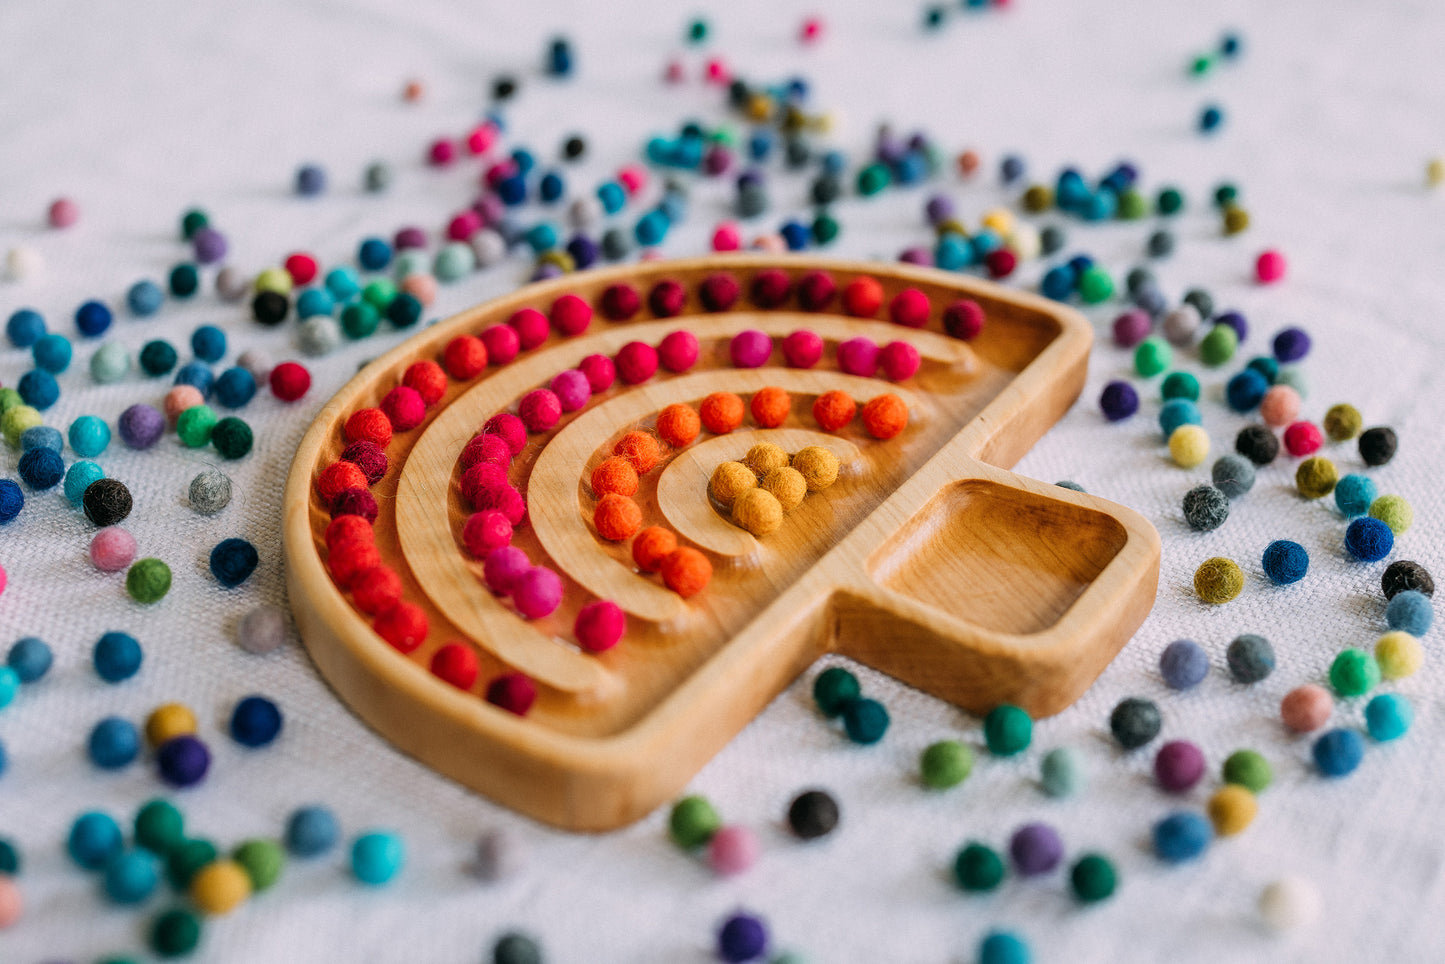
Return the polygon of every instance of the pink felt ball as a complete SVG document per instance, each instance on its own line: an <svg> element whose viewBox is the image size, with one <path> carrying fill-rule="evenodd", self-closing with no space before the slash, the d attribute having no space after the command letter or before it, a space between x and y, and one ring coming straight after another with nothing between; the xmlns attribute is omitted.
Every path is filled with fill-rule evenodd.
<svg viewBox="0 0 1445 964"><path fill-rule="evenodd" d="M819 17L809 17L804 20L800 29L800 39L802 43L807 44L815 43L823 37L824 23Z"/></svg>
<svg viewBox="0 0 1445 964"><path fill-rule="evenodd" d="M718 225L712 236L712 249L717 252L736 251L741 247L741 236L738 226L731 222L725 222Z"/></svg>
<svg viewBox="0 0 1445 964"><path fill-rule="evenodd" d="M578 643L584 649L591 652L602 652L616 645L625 632L626 622L625 614L617 604L609 600L598 600L585 606L579 611L574 627Z"/></svg>
<svg viewBox="0 0 1445 964"><path fill-rule="evenodd" d="M1255 271L1258 281L1263 284L1270 284L1283 279L1286 272L1286 261L1282 253L1272 248L1261 253L1256 260Z"/></svg>
<svg viewBox="0 0 1445 964"><path fill-rule="evenodd" d="M679 330L667 334L658 345L658 355L661 365L669 371L679 373L689 370L698 360L700 348L696 336L688 330Z"/></svg>
<svg viewBox="0 0 1445 964"><path fill-rule="evenodd" d="M919 352L909 342L895 341L885 345L879 356L879 362L886 378L893 381L902 381L912 377L917 371L921 363Z"/></svg>
<svg viewBox="0 0 1445 964"><path fill-rule="evenodd" d="M204 398L199 389L191 385L186 384L175 386L168 391L163 402L163 406L168 423L173 427L182 412L192 407L204 404Z"/></svg>
<svg viewBox="0 0 1445 964"><path fill-rule="evenodd" d="M570 369L559 373L553 379L550 385L551 390L557 398L563 412L575 411L584 407L590 398L592 390L589 380L584 373L576 369Z"/></svg>
<svg viewBox="0 0 1445 964"><path fill-rule="evenodd" d="M802 329L791 333L783 341L782 345L784 356L789 367L805 369L812 368L822 357L824 345L822 338L812 330Z"/></svg>
<svg viewBox="0 0 1445 964"><path fill-rule="evenodd" d="M61 198L54 201L50 206L48 212L48 219L51 226L55 228L66 228L76 223L80 216L80 210L78 205L74 200L67 198Z"/></svg>
<svg viewBox="0 0 1445 964"><path fill-rule="evenodd" d="M556 394L548 389L536 389L523 396L519 404L519 414L528 431L533 432L546 432L555 427L559 420L562 410L561 404Z"/></svg>
<svg viewBox="0 0 1445 964"><path fill-rule="evenodd" d="M126 569L134 559L137 551L137 543L133 535L126 530L117 526L111 526L99 530L92 538L89 549L89 553L92 564L100 571L113 572Z"/></svg>
<svg viewBox="0 0 1445 964"><path fill-rule="evenodd" d="M486 357L494 367L506 364L513 360L521 349L517 332L507 325L499 324L486 328L479 336L486 351Z"/></svg>
<svg viewBox="0 0 1445 964"><path fill-rule="evenodd" d="M685 79L685 71L681 62L677 60L671 60L666 66L664 73L664 80L668 83L679 83Z"/></svg>
<svg viewBox="0 0 1445 964"><path fill-rule="evenodd" d="M23 913L23 898L18 884L13 877L7 874L0 874L0 931L14 926L21 918Z"/></svg>
<svg viewBox="0 0 1445 964"><path fill-rule="evenodd" d="M1301 399L1296 389L1287 385L1276 385L1267 390L1260 404L1260 416L1266 424L1275 427L1287 425L1297 419L1301 406Z"/></svg>
<svg viewBox="0 0 1445 964"><path fill-rule="evenodd" d="M1115 342L1121 347L1129 348L1138 345L1152 330L1152 321L1148 313L1140 309L1132 309L1119 315L1113 322L1112 331Z"/></svg>
<svg viewBox="0 0 1445 964"><path fill-rule="evenodd" d="M510 594L520 577L532 569L530 561L522 550L514 546L509 545L492 550L485 558L483 569L484 581L493 592L503 595Z"/></svg>
<svg viewBox="0 0 1445 964"><path fill-rule="evenodd" d="M1156 778L1162 789L1172 793L1183 793L1195 786L1205 773L1205 760L1203 754L1196 745L1188 741L1176 740L1164 744L1157 753L1154 766Z"/></svg>
<svg viewBox="0 0 1445 964"><path fill-rule="evenodd" d="M519 454L525 446L527 439L526 426L519 417L510 413L503 412L492 416L484 425L483 432L500 436L507 444L513 456Z"/></svg>
<svg viewBox="0 0 1445 964"><path fill-rule="evenodd" d="M604 392L612 386L616 377L616 368L612 359L605 355L599 354L593 354L583 358L579 364L578 369L586 376L593 394Z"/></svg>
<svg viewBox="0 0 1445 964"><path fill-rule="evenodd" d="M640 164L634 163L622 167L617 173L617 179L630 195L634 195L646 187L649 177L647 170Z"/></svg>
<svg viewBox="0 0 1445 964"><path fill-rule="evenodd" d="M557 573L547 567L537 566L531 568L517 578L512 587L513 603L523 615L534 619L548 616L559 607L563 593L563 584Z"/></svg>
<svg viewBox="0 0 1445 964"><path fill-rule="evenodd" d="M445 166L450 164L456 159L457 153L456 145L452 141L443 138L435 141L429 146L428 159L433 166Z"/></svg>
<svg viewBox="0 0 1445 964"><path fill-rule="evenodd" d="M577 295L569 293L561 296L553 302L551 309L551 322L559 334L568 337L579 335L587 330L593 317L593 310L590 304Z"/></svg>
<svg viewBox="0 0 1445 964"><path fill-rule="evenodd" d="M1284 434L1285 445L1290 454L1295 457L1304 457L1310 455L1319 450L1324 440L1320 429L1311 422L1302 420L1290 424Z"/></svg>
<svg viewBox="0 0 1445 964"><path fill-rule="evenodd" d="M616 358L616 371L624 384L633 385L645 382L655 374L659 361L657 352L652 346L642 342L633 341L626 344L618 351Z"/></svg>
<svg viewBox="0 0 1445 964"><path fill-rule="evenodd" d="M545 315L533 308L523 308L513 313L507 323L517 334L521 350L530 350L545 342L550 332L549 322Z"/></svg>
<svg viewBox="0 0 1445 964"><path fill-rule="evenodd" d="M8 583L8 575L2 564L0 566L0 594L3 594Z"/></svg>
<svg viewBox="0 0 1445 964"><path fill-rule="evenodd" d="M875 375L879 364L879 348L872 340L865 337L856 337L840 343L837 349L838 368L845 373L870 378Z"/></svg>
<svg viewBox="0 0 1445 964"><path fill-rule="evenodd" d="M430 306L435 300L438 290L438 284L436 279L433 275L425 273L416 273L407 276L401 283L400 290L411 295L425 308Z"/></svg>
<svg viewBox="0 0 1445 964"><path fill-rule="evenodd" d="M754 832L746 826L736 825L726 825L717 830L708 844L708 863L716 873L726 876L738 874L748 870L756 861L760 852L760 844Z"/></svg>
<svg viewBox="0 0 1445 964"><path fill-rule="evenodd" d="M1290 691L1282 700L1280 709L1282 722L1290 730L1296 733L1308 733L1323 727L1333 713L1334 703L1332 696L1324 687L1316 684L1304 684Z"/></svg>
<svg viewBox="0 0 1445 964"><path fill-rule="evenodd" d="M772 350L772 339L763 332L755 330L744 330L733 337L730 343L730 356L734 367L751 369L761 367L767 362Z"/></svg>
<svg viewBox="0 0 1445 964"><path fill-rule="evenodd" d="M513 533L512 525L502 512L490 509L475 513L468 518L463 530L463 540L468 552L476 558L485 559L494 550L509 546Z"/></svg>
<svg viewBox="0 0 1445 964"><path fill-rule="evenodd" d="M464 471L460 480L460 491L467 501L475 506L482 502L495 501L495 496L491 494L492 490L509 484L505 465L488 462L478 462Z"/></svg>
<svg viewBox="0 0 1445 964"><path fill-rule="evenodd" d="M504 469L510 465L512 454L510 447L501 436L496 434L483 433L471 438L458 460L463 473L479 463L488 463L499 466Z"/></svg>
<svg viewBox="0 0 1445 964"><path fill-rule="evenodd" d="M395 433L409 431L422 423L426 416L426 405L421 396L415 389L402 385L393 388L384 396L380 406L390 422Z"/></svg>

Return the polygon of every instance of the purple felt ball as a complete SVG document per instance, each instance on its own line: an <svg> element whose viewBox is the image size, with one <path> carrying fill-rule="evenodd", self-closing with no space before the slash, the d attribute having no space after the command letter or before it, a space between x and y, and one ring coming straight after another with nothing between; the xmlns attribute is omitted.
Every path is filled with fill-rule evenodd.
<svg viewBox="0 0 1445 964"><path fill-rule="evenodd" d="M721 960L735 964L759 959L767 953L768 935L764 922L757 917L741 912L728 918L718 932L717 953Z"/></svg>
<svg viewBox="0 0 1445 964"><path fill-rule="evenodd" d="M1282 363L1294 362L1300 360L1309 352L1311 345L1311 340L1308 334L1300 328L1285 328L1275 336L1273 343L1273 351L1276 359Z"/></svg>
<svg viewBox="0 0 1445 964"><path fill-rule="evenodd" d="M202 264L214 264L224 259L228 251L228 243L224 235L216 229L208 227L202 227L191 237L196 261Z"/></svg>
<svg viewBox="0 0 1445 964"><path fill-rule="evenodd" d="M1214 319L1214 324L1225 324L1234 329L1238 343L1243 343L1246 339L1249 328L1247 320L1243 314L1235 310L1231 310L1221 314Z"/></svg>
<svg viewBox="0 0 1445 964"><path fill-rule="evenodd" d="M563 593L563 584L557 573L549 568L538 566L530 569L517 578L512 587L513 601L520 613L529 618L540 618L551 614L560 604Z"/></svg>
<svg viewBox="0 0 1445 964"><path fill-rule="evenodd" d="M1062 860L1064 849L1062 840L1052 827L1043 823L1030 823L1022 826L1014 833L1010 841L1010 853L1017 871L1022 876L1035 876L1045 874L1056 868Z"/></svg>
<svg viewBox="0 0 1445 964"><path fill-rule="evenodd" d="M730 344L730 354L733 365L739 368L757 368L767 363L772 351L772 342L770 337L761 331L753 330L745 330L734 336Z"/></svg>
<svg viewBox="0 0 1445 964"><path fill-rule="evenodd" d="M591 385L586 375L578 370L572 369L561 372L553 378L550 387L559 402L563 412L577 411L586 405L591 396Z"/></svg>
<svg viewBox="0 0 1445 964"><path fill-rule="evenodd" d="M164 414L150 405L139 403L129 407L122 412L118 424L119 434L126 445L133 449L142 450L152 447L163 435L166 427L166 420Z"/></svg>
<svg viewBox="0 0 1445 964"><path fill-rule="evenodd" d="M419 248L425 248L427 244L427 239L425 231L419 227L409 226L399 229L396 233L394 239L394 247L398 249Z"/></svg>
<svg viewBox="0 0 1445 964"><path fill-rule="evenodd" d="M1134 347L1150 334L1153 324L1148 312L1138 309L1133 309L1120 314L1113 323L1113 335L1117 344L1122 347Z"/></svg>
<svg viewBox="0 0 1445 964"><path fill-rule="evenodd" d="M930 224L936 225L953 217L955 212L955 207L952 199L945 195L935 195L926 203L925 212Z"/></svg>
<svg viewBox="0 0 1445 964"><path fill-rule="evenodd" d="M865 337L856 337L840 343L837 350L838 365L840 370L847 374L873 378L877 371L880 352L878 346L872 340Z"/></svg>
<svg viewBox="0 0 1445 964"><path fill-rule="evenodd" d="M1194 744L1188 741L1179 740L1165 743L1157 753L1154 766L1156 778L1162 789L1172 793L1184 793L1197 784L1205 772L1205 761L1202 751Z"/></svg>
<svg viewBox="0 0 1445 964"><path fill-rule="evenodd" d="M514 546L509 545L494 550L488 554L484 562L484 578L487 585L493 592L504 595L511 593L517 580L532 567L524 551Z"/></svg>
<svg viewBox="0 0 1445 964"><path fill-rule="evenodd" d="M190 787L200 782L205 776L210 764L210 752L204 743L194 736L188 734L174 737L160 746L156 759L161 778L170 785L179 788Z"/></svg>
<svg viewBox="0 0 1445 964"><path fill-rule="evenodd" d="M1137 392L1129 382L1117 381L1108 382L1100 396L1100 408L1105 417L1112 422L1124 420L1135 414L1140 406Z"/></svg>

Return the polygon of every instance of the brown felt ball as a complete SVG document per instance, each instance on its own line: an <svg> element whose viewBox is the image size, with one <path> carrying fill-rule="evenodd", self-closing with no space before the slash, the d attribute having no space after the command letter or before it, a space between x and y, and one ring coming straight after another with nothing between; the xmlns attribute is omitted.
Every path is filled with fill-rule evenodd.
<svg viewBox="0 0 1445 964"><path fill-rule="evenodd" d="M765 442L760 442L751 447L743 459L743 463L759 476L764 477L773 469L789 465L789 456L783 449L773 443Z"/></svg>
<svg viewBox="0 0 1445 964"><path fill-rule="evenodd" d="M827 449L820 446L807 446L795 454L792 461L792 467L798 471L804 479L808 490L815 492L825 490L835 482L838 476L840 465L839 458Z"/></svg>
<svg viewBox="0 0 1445 964"><path fill-rule="evenodd" d="M778 501L784 512L790 512L802 503L807 493L806 481L800 472L788 466L781 466L773 469L765 475L760 487L774 496Z"/></svg>
<svg viewBox="0 0 1445 964"><path fill-rule="evenodd" d="M757 477L749 467L738 461L726 461L719 464L714 471L709 487L713 498L719 503L725 506L732 506L738 496L744 492L757 486Z"/></svg>
<svg viewBox="0 0 1445 964"><path fill-rule="evenodd" d="M742 492L734 501L732 513L733 521L756 536L764 536L776 531L781 527L784 513L779 500L769 492L759 487Z"/></svg>
<svg viewBox="0 0 1445 964"><path fill-rule="evenodd" d="M115 525L123 520L130 514L133 504L131 495L125 484L116 479L101 478L90 484L83 493L83 507L86 515L96 526L105 527Z"/></svg>

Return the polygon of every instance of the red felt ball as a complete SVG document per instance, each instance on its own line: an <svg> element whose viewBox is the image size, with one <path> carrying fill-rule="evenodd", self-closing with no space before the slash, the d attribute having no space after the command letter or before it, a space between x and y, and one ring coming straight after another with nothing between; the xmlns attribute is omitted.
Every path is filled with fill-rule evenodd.
<svg viewBox="0 0 1445 964"><path fill-rule="evenodd" d="M369 615L375 615L396 605L401 599L403 585L400 576L392 569L384 565L378 564L357 574L352 581L350 589L354 603L359 610Z"/></svg>
<svg viewBox="0 0 1445 964"><path fill-rule="evenodd" d="M740 286L733 274L722 272L712 274L705 278L699 287L699 299L706 310L714 312L727 311L735 305L740 295Z"/></svg>
<svg viewBox="0 0 1445 964"><path fill-rule="evenodd" d="M633 286L619 283L611 285L603 291L599 306L604 315L611 321L625 321L633 317L640 308L640 296Z"/></svg>
<svg viewBox="0 0 1445 964"><path fill-rule="evenodd" d="M1016 269L1018 261L1017 256L1012 250L1005 248L1000 248L988 253L985 257L985 265L991 277L995 279L999 279L1007 277Z"/></svg>
<svg viewBox="0 0 1445 964"><path fill-rule="evenodd" d="M533 308L522 308L512 314L506 323L517 333L520 349L529 350L542 344L549 337L550 331L548 319L539 311Z"/></svg>
<svg viewBox="0 0 1445 964"><path fill-rule="evenodd" d="M489 498L485 493L493 488L510 485L505 467L489 462L479 462L466 469L459 480L459 491L467 502L475 505L479 499Z"/></svg>
<svg viewBox="0 0 1445 964"><path fill-rule="evenodd" d="M592 306L576 294L568 293L561 296L554 301L551 308L551 323L558 333L566 337L580 335L588 329L593 315Z"/></svg>
<svg viewBox="0 0 1445 964"><path fill-rule="evenodd" d="M518 333L507 325L498 324L489 327L481 332L480 336L489 364L496 366L505 365L514 359L520 350L520 344Z"/></svg>
<svg viewBox="0 0 1445 964"><path fill-rule="evenodd" d="M488 360L488 353L481 339L471 335L461 335L451 340L444 349L443 360L447 373L455 380L468 380L475 377L486 367Z"/></svg>
<svg viewBox="0 0 1445 964"><path fill-rule="evenodd" d="M438 648L433 655L430 665L431 672L439 678L461 690L468 690L475 682L479 672L479 661L475 652L467 645L458 641L451 641Z"/></svg>
<svg viewBox="0 0 1445 964"><path fill-rule="evenodd" d="M388 418L395 432L404 432L419 426L426 418L426 405L419 392L402 384L390 390L382 400L381 408Z"/></svg>
<svg viewBox="0 0 1445 964"><path fill-rule="evenodd" d="M895 295L890 304L889 311L890 319L893 323L914 328L921 328L927 323L931 308L928 298L923 292L915 288L906 288Z"/></svg>
<svg viewBox="0 0 1445 964"><path fill-rule="evenodd" d="M894 341L884 346L879 357L880 364L886 377L893 381L901 381L912 377L920 367L921 359L918 350L908 343L901 341Z"/></svg>
<svg viewBox="0 0 1445 964"><path fill-rule="evenodd" d="M826 310L837 295L837 286L830 273L814 270L806 273L799 279L797 287L799 304L804 310L816 312Z"/></svg>
<svg viewBox="0 0 1445 964"><path fill-rule="evenodd" d="M616 377L616 366L610 357L600 354L592 354L583 358L577 367L586 377L594 395L605 391L611 387Z"/></svg>
<svg viewBox="0 0 1445 964"><path fill-rule="evenodd" d="M843 291L842 300L844 309L850 316L870 318L875 316L882 304L883 298L883 290L881 284L875 279L869 276L863 276L850 281Z"/></svg>
<svg viewBox="0 0 1445 964"><path fill-rule="evenodd" d="M524 424L529 432L548 432L557 425L562 411L561 404L556 394L549 389L535 389L522 397L519 403L519 414Z"/></svg>
<svg viewBox="0 0 1445 964"><path fill-rule="evenodd" d="M949 305L943 312L943 327L950 336L963 340L971 340L977 337L983 328L985 317L984 310L978 302L970 299L962 299Z"/></svg>
<svg viewBox="0 0 1445 964"><path fill-rule="evenodd" d="M485 559L486 555L493 550L510 544L513 534L512 525L502 512L495 510L487 510L472 514L463 528L463 541L468 553L479 559Z"/></svg>
<svg viewBox="0 0 1445 964"><path fill-rule="evenodd" d="M1297 421L1288 426L1284 433L1284 439L1285 445L1290 454L1295 457L1302 457L1310 455L1320 449L1323 441L1321 430L1310 421Z"/></svg>
<svg viewBox="0 0 1445 964"><path fill-rule="evenodd" d="M531 708L536 698L536 685L529 677L520 673L508 673L496 678L488 685L486 697L488 702L519 716L525 716Z"/></svg>
<svg viewBox="0 0 1445 964"><path fill-rule="evenodd" d="M783 341L782 345L784 356L789 367L807 369L816 365L822 356L824 348L823 339L816 333L810 330L805 329L791 332Z"/></svg>
<svg viewBox="0 0 1445 964"><path fill-rule="evenodd" d="M331 513L333 517L352 515L359 516L374 524L379 511L378 503L368 488L353 487L344 490L331 502Z"/></svg>
<svg viewBox="0 0 1445 964"><path fill-rule="evenodd" d="M502 412L494 415L488 419L483 428L484 432L501 436L508 446L513 456L519 454L526 445L527 437L525 425L519 417L510 413Z"/></svg>
<svg viewBox="0 0 1445 964"><path fill-rule="evenodd" d="M489 463L500 467L505 470L511 463L512 453L508 444L500 435L483 432L473 437L464 448L458 460L462 473L480 463Z"/></svg>
<svg viewBox="0 0 1445 964"><path fill-rule="evenodd" d="M373 485L384 477L389 466L389 460L383 451L371 441L363 439L351 443L342 451L341 459L354 464L361 469L369 484Z"/></svg>
<svg viewBox="0 0 1445 964"><path fill-rule="evenodd" d="M316 489L322 503L329 508L332 503L342 492L352 488L366 488L368 484L367 478L360 468L350 461L338 461L328 466L319 473L316 483Z"/></svg>
<svg viewBox="0 0 1445 964"><path fill-rule="evenodd" d="M293 361L286 361L275 366L270 373L269 382L273 395L284 402L291 402L301 399L307 392L311 384L310 372L303 366Z"/></svg>
<svg viewBox="0 0 1445 964"><path fill-rule="evenodd" d="M392 423L386 414L379 408L367 408L358 410L350 415L345 424L345 436L350 441L365 439L372 442L382 449L386 448L392 438Z"/></svg>
<svg viewBox="0 0 1445 964"><path fill-rule="evenodd" d="M367 520L355 515L334 517L325 530L324 539L329 551L334 551L336 547L352 541L374 542L374 531L372 526Z"/></svg>
<svg viewBox="0 0 1445 964"><path fill-rule="evenodd" d="M664 279L653 286L648 297L649 308L653 315L660 318L676 316L682 312L686 303L686 291L680 283L671 279Z"/></svg>
<svg viewBox="0 0 1445 964"><path fill-rule="evenodd" d="M791 295L793 284L787 273L779 269L765 269L756 275L751 284L750 295L753 303L764 309L775 309L783 305Z"/></svg>
<svg viewBox="0 0 1445 964"><path fill-rule="evenodd" d="M380 552L374 544L357 541L345 544L330 552L328 559L328 567L335 582L343 589L348 589L360 573L381 564Z"/></svg>
<svg viewBox="0 0 1445 964"><path fill-rule="evenodd" d="M284 268L291 277L294 284L298 286L304 286L314 280L318 272L318 264L314 257L307 253L300 252L292 254L285 259Z"/></svg>
<svg viewBox="0 0 1445 964"><path fill-rule="evenodd" d="M688 330L679 330L667 334L658 345L657 353L661 365L669 371L679 373L687 371L697 362L700 350L698 339Z"/></svg>
<svg viewBox="0 0 1445 964"><path fill-rule="evenodd" d="M626 618L621 608L611 600L598 600L584 606L578 613L574 626L574 630L579 646L590 652L602 652L614 646L625 634Z"/></svg>
<svg viewBox="0 0 1445 964"><path fill-rule="evenodd" d="M420 646L425 640L429 628L427 614L418 606L404 600L377 615L373 624L375 631L392 646L403 653L410 653Z"/></svg>
<svg viewBox="0 0 1445 964"><path fill-rule="evenodd" d="M409 366L403 376L403 385L416 391L428 408L436 404L445 394L448 383L447 375L440 365L430 360L420 360Z"/></svg>
<svg viewBox="0 0 1445 964"><path fill-rule="evenodd" d="M658 353L652 346L642 342L634 341L626 344L618 351L615 362L618 375L624 384L633 385L645 382L655 374L659 363Z"/></svg>

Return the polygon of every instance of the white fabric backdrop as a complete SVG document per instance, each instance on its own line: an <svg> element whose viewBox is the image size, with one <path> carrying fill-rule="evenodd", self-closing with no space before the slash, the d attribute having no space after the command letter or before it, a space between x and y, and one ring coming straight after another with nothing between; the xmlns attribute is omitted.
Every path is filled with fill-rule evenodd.
<svg viewBox="0 0 1445 964"><path fill-rule="evenodd" d="M738 905L766 915L778 943L827 961L972 961L978 936L995 924L1019 928L1044 961L1435 960L1445 939L1445 842L1439 829L1442 671L1433 632L1425 671L1397 688L1416 702L1416 729L1396 746L1372 747L1354 777L1328 784L1310 770L1307 741L1288 738L1277 722L1278 699L1295 684L1320 679L1341 646L1370 644L1383 628L1378 566L1345 561L1333 507L1296 498L1288 459L1270 468L1220 531L1188 532L1177 503L1202 474L1169 466L1156 439L1154 391L1133 423L1107 426L1092 403L1104 382L1128 370L1128 355L1101 339L1083 401L1017 468L1042 480L1068 479L1146 513L1165 538L1159 603L1136 637L1074 709L1038 725L1034 748L1015 761L982 761L966 785L944 795L920 791L914 775L920 748L947 735L979 742L977 720L866 670L859 673L894 716L888 738L873 749L848 745L812 709L807 673L693 781L728 818L758 828L766 853L750 874L722 881L667 842L662 812L618 834L584 838L545 830L447 782L393 751L339 706L296 643L265 659L234 647L237 619L258 602L284 603L277 504L291 453L309 419L362 362L398 340L387 333L312 364L314 389L291 408L263 393L244 413L259 435L255 453L227 470L239 493L223 515L202 520L185 507L186 483L209 458L167 440L148 454L113 445L100 462L137 497L128 528L176 573L165 603L143 610L84 559L90 527L55 494L31 496L22 519L0 531L11 586L0 601L0 644L35 633L56 649L57 668L0 715L11 767L0 781L0 831L23 845L27 919L0 937L0 959L85 959L143 947L146 914L112 908L62 854L65 831L78 811L99 806L123 818L160 789L149 766L98 775L83 757L89 725L114 712L139 721L158 702L182 699L197 710L216 759L206 785L178 796L193 829L225 843L274 833L297 804L326 801L349 831L389 825L406 835L408 868L388 891L361 889L334 858L289 868L277 888L207 928L203 959L218 961L476 961L504 927L531 930L555 961L706 961L717 922ZM747 78L810 77L817 102L844 120L832 141L858 157L879 120L926 128L948 151L977 146L986 174L840 204L840 255L888 257L927 238L920 211L929 192L947 189L967 222L1008 197L994 175L997 157L1015 149L1044 177L1068 162L1098 173L1123 156L1140 164L1147 188L1177 182L1190 196L1177 254L1156 268L1170 295L1201 284L1251 319L1250 354L1286 324L1311 330L1309 417L1341 399L1400 431L1401 455L1374 478L1413 501L1418 521L1394 553L1442 571L1441 327L1445 199L1421 188L1424 158L1441 148L1445 7L1403 0L1370 6L1020 2L922 36L915 4L836 4L824 43L805 51L793 40L806 4L741 0L711 10L716 48ZM412 222L434 229L473 193L470 166L437 173L418 162L429 138L466 129L496 72L518 72L523 91L508 113L515 139L548 158L566 132L583 131L592 149L569 183L588 190L656 133L692 117L721 120L717 91L657 82L694 5L308 2L106 4L57 0L0 7L0 249L28 243L48 262L41 277L0 286L0 316L31 303L67 334L74 306L94 295L116 304L132 280L163 275L185 252L175 228L184 207L202 204L231 239L232 263L253 271L301 248L331 263L352 258L358 238ZM1147 753L1123 757L1106 738L1109 708L1132 693L1161 701L1168 735L1199 740L1212 768L1242 745L1264 751L1277 770L1255 826L1186 868L1162 867L1148 851L1148 827L1178 804L1201 806L1215 779L1178 801L1153 789ZM1105 907L1077 910L1062 875L967 899L948 880L953 851L969 836L996 842L1033 818L1057 824L1071 853L1100 848L1118 861L1124 885ZM147 322L120 313L109 337L133 349L161 334L182 346L197 323L223 325L236 352L254 345L288 358L292 328L265 331L208 292ZM1264 882L1289 871L1314 878L1328 910L1318 929L1278 940L1259 928L1253 903ZM160 398L161 388L138 377L96 387L85 372L94 344L79 344L49 425ZM473 838L490 826L515 831L532 857L520 877L489 888L461 874ZM259 690L282 703L288 728L271 750L241 751L222 732L236 698ZM840 831L806 848L787 839L781 816L797 789L825 785L844 807ZM1182 635L1200 640L1216 659L1210 679L1189 695L1167 695L1154 669L1161 647ZM1149 226L1068 224L1071 250L1089 250L1121 275L1139 257ZM105 687L88 667L93 639L111 627L135 632L148 658L133 682ZM1235 686L1221 667L1224 645L1242 631L1273 639L1281 667L1256 688ZM1241 560L1249 585L1234 605L1207 609L1188 589L1195 565L1216 553ZM221 592L205 571L208 548L231 534L256 542L263 565L243 590ZM1079 750L1092 782L1078 800L1049 801L1035 785L1040 756L1058 744ZM1292 589L1269 589L1257 566L1263 545L1280 536L1302 541L1314 556L1309 579ZM699 253L730 195L730 182L697 186L690 221L668 240L668 253ZM517 262L444 289L433 312L441 316L511 288L527 270ZM1223 177L1240 183L1254 227L1223 240L1205 196ZM1184 78L1184 64L1230 26L1243 31L1246 55L1203 81ZM1219 404L1225 376L1188 363L1206 383L1205 419L1220 451L1244 422ZM546 40L560 30L575 41L578 77L562 84L537 75ZM1248 282L1253 255L1271 244L1289 254L1290 279L1272 290ZM327 197L303 202L289 194L293 169L306 159L325 164L333 181ZM806 180L774 174L768 226L804 209ZM360 169L375 156L397 165L396 189L381 198L359 192ZM65 233L42 228L46 204L63 193L82 204L83 222ZM1206 99L1225 106L1225 128L1206 141L1192 127ZM0 350L0 381L11 385L29 366L25 352ZM411 75L428 83L424 104L402 105L398 91ZM1343 472L1362 468L1349 447L1335 452ZM1349 704L1336 720L1356 726L1361 707ZM1091 311L1105 334L1115 305Z"/></svg>

